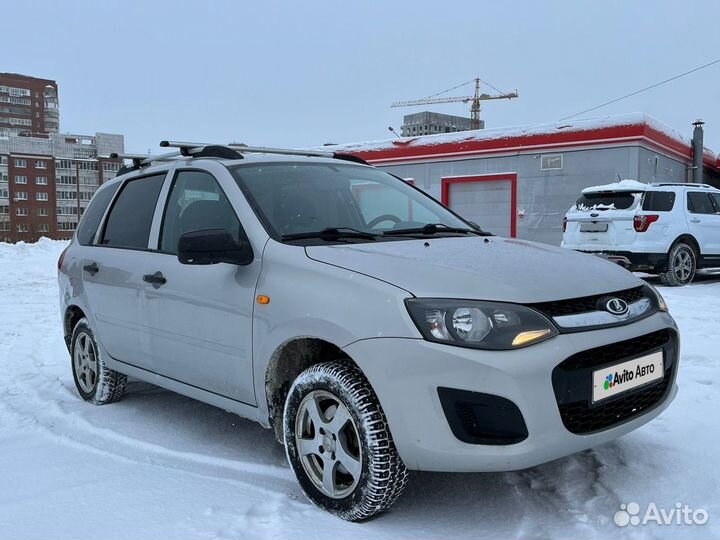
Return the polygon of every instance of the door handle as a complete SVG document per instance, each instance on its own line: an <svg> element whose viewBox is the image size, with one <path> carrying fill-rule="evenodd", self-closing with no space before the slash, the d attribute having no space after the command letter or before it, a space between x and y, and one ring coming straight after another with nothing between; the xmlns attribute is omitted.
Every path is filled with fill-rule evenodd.
<svg viewBox="0 0 720 540"><path fill-rule="evenodd" d="M701 220L698 218L691 218L690 221L694 223L700 223Z"/></svg>
<svg viewBox="0 0 720 540"><path fill-rule="evenodd" d="M83 266L83 270L87 272L92 276L94 276L99 270L97 263L93 262L89 264Z"/></svg>
<svg viewBox="0 0 720 540"><path fill-rule="evenodd" d="M166 279L160 271L158 271L153 274L147 274L143 276L143 280L151 284L156 289L165 284L167 281Z"/></svg>

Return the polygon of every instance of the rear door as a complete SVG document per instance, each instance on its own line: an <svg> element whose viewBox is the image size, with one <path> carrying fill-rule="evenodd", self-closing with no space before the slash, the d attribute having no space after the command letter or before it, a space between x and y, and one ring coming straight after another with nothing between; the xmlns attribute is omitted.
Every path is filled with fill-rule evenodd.
<svg viewBox="0 0 720 540"><path fill-rule="evenodd" d="M720 208L716 208L716 202L712 194L706 191L687 191L688 226L690 231L700 244L700 249L703 256L714 258L720 255ZM707 261L714 264L715 261Z"/></svg>
<svg viewBox="0 0 720 540"><path fill-rule="evenodd" d="M566 230L564 234L564 244L571 246L580 246L590 249L613 249L620 246L627 246L633 243L636 237L633 221L637 211L643 192L621 191L602 191L582 194L571 211L567 215Z"/></svg>
<svg viewBox="0 0 720 540"><path fill-rule="evenodd" d="M145 283L145 319L150 340L149 351L152 356L153 371L169 378L252 405L256 404L252 374L252 318L256 285L260 270L260 257L246 267L223 263L208 265L183 265L177 258L178 240L183 233L205 229L224 228L237 240L246 238L240 221L217 178L205 170L181 169L175 172L163 213L157 249L145 262L143 274L163 277L165 283ZM228 189L238 188L227 172Z"/></svg>
<svg viewBox="0 0 720 540"><path fill-rule="evenodd" d="M82 256L83 282L88 304L95 320L95 333L106 350L115 360L142 367L148 367L147 340L143 326L142 292L143 288L142 271L147 256L151 225L157 201L165 176L165 172L127 180L121 185L105 220L105 224L94 246L84 251Z"/></svg>

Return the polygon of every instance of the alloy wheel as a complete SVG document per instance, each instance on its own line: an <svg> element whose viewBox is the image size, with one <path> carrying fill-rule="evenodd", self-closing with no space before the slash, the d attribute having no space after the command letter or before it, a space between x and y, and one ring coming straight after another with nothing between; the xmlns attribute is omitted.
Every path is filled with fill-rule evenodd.
<svg viewBox="0 0 720 540"><path fill-rule="evenodd" d="M362 471L362 449L357 427L347 407L333 394L324 390L316 390L309 393L302 401L298 409L295 426L297 447L300 461L305 472L316 487L327 496L337 499L343 498L351 494L359 482Z"/></svg>
<svg viewBox="0 0 720 540"><path fill-rule="evenodd" d="M98 373L97 353L91 337L85 332L79 334L76 340L73 355L73 359L75 372L78 383L83 392L89 394L93 392L97 381Z"/></svg>

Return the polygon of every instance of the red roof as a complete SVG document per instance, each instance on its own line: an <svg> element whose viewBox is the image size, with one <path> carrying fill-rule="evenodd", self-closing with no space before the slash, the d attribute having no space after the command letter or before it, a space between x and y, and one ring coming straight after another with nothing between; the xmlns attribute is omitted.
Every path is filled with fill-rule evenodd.
<svg viewBox="0 0 720 540"><path fill-rule="evenodd" d="M545 151L564 148L623 144L629 142L641 142L662 152L689 161L692 156L690 140L651 117L642 113L566 122L561 122L433 135L338 145L332 150L351 153L376 164L401 163L487 154L493 155L526 151ZM709 167L718 167L718 157L706 149L704 159Z"/></svg>

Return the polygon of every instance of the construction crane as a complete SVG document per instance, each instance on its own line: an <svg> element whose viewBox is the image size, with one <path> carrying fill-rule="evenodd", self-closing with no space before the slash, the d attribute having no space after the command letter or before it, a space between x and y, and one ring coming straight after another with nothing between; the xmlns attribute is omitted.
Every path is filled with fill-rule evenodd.
<svg viewBox="0 0 720 540"><path fill-rule="evenodd" d="M404 107L433 104L453 103L460 102L466 103L471 102L471 121L472 129L480 129L481 125L480 120L480 109L481 111L480 101L502 99L511 99L519 97L517 91L492 95L485 93L480 94L480 83L482 82L480 78L475 78L475 91L474 96L442 97L438 98L430 96L429 98L417 100L396 102L391 104L391 107ZM457 87L466 85L474 81L469 81Z"/></svg>

